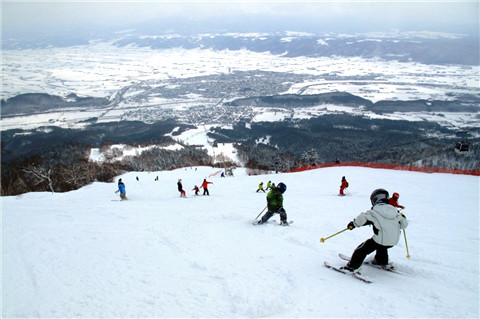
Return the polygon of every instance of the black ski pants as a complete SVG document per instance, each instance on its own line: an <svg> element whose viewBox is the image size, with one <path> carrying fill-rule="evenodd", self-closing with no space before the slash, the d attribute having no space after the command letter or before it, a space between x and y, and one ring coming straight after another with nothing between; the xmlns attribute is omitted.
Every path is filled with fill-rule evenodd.
<svg viewBox="0 0 480 319"><path fill-rule="evenodd" d="M347 266L357 269L360 267L367 256L368 255L376 250L375 261L378 264L384 265L388 264L388 249L393 246L384 246L377 243L371 238L370 238L358 246L353 253L350 261Z"/></svg>
<svg viewBox="0 0 480 319"><path fill-rule="evenodd" d="M269 220L276 212L270 211L270 210L266 212L265 215L263 215L261 219L261 223L263 223ZM279 213L280 215L281 222L282 221L286 221L287 219L287 215L285 211L283 210Z"/></svg>

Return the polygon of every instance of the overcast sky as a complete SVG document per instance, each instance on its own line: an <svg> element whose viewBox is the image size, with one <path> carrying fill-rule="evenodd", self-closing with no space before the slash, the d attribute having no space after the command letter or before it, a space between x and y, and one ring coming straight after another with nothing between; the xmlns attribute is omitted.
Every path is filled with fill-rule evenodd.
<svg viewBox="0 0 480 319"><path fill-rule="evenodd" d="M292 28L295 24L297 29L288 31L341 32L389 31L393 29L412 31L433 31L478 34L479 26L479 1L322 1L188 1L165 2L161 1L150 2L140 1L86 1L78 2L66 1L44 2L34 1L26 2L2 0L2 34L10 34L14 31L29 32L40 32L53 29L74 32L78 29L111 27L119 30L123 27L128 27L135 23L150 20L160 21L165 18L181 25L193 20L216 21L218 26L224 20L237 23L253 23L257 26L264 22L275 23L278 28Z"/></svg>

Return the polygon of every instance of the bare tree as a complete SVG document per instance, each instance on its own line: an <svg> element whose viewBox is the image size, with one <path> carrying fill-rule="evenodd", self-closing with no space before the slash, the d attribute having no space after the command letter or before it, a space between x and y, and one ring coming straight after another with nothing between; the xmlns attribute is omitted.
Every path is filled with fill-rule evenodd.
<svg viewBox="0 0 480 319"><path fill-rule="evenodd" d="M37 186L42 183L46 183L44 182L50 183L51 179L51 177L52 169L48 167L45 165L29 164L28 166L21 170L24 172L29 175L33 177L33 186Z"/></svg>

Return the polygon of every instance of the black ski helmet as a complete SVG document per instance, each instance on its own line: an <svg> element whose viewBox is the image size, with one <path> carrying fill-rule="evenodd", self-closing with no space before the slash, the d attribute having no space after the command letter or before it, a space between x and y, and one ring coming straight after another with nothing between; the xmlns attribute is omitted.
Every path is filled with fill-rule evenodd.
<svg viewBox="0 0 480 319"><path fill-rule="evenodd" d="M278 188L280 189L282 194L286 191L287 188L285 184L281 182L281 183L278 184L277 187Z"/></svg>
<svg viewBox="0 0 480 319"><path fill-rule="evenodd" d="M388 199L389 197L389 192L384 189L377 189L372 192L370 198L372 206L373 205L375 205L379 200L384 199Z"/></svg>

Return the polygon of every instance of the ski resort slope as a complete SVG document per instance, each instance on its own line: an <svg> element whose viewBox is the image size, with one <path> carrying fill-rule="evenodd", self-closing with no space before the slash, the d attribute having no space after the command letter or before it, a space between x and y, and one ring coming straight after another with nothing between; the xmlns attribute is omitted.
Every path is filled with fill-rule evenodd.
<svg viewBox="0 0 480 319"><path fill-rule="evenodd" d="M235 170L235 177L221 178L216 168L200 167L163 172L132 172L121 176L126 185L128 201L117 201L116 183L96 183L68 193L30 193L14 197L2 197L2 317L97 317L131 317L140 318L155 317L288 318L368 317L421 318L479 318L479 177L458 175L422 173L351 167L334 167L303 172L249 176L243 168ZM403 234L398 245L389 250L390 259L404 275L390 273L367 266L362 266L362 274L374 282L369 284L323 267L324 260L339 267L344 264L337 253L350 255L357 246L373 234L370 226L345 231L321 243L320 239L342 230L358 214L370 208L369 195L375 189L381 187L400 194L399 203L406 206L405 213L410 222L406 235L410 256L408 260ZM284 182L287 186L284 203L291 226L283 227L273 222L253 227L252 222L266 205L265 193L256 193L258 183L270 181L275 183ZM205 178L210 182L210 196L194 196L191 189ZM349 196L337 197L341 176L347 176ZM180 198L176 183L181 177L188 198Z"/></svg>

